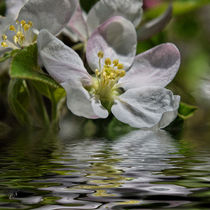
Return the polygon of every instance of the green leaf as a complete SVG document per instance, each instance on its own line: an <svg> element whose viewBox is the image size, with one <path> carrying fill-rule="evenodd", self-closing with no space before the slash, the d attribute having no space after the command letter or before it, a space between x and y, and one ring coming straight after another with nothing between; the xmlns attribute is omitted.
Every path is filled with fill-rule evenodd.
<svg viewBox="0 0 210 210"><path fill-rule="evenodd" d="M59 87L61 88L56 88L56 89L50 86L48 86L38 81L32 81L31 83L40 94L43 95L48 98L51 102L51 121L53 124L53 120L56 124L58 122L60 113L61 112L63 103L66 93L64 89L65 88Z"/></svg>
<svg viewBox="0 0 210 210"><path fill-rule="evenodd" d="M33 126L38 127L44 127L48 126L50 122L49 119L45 104L44 103L42 95L37 91L29 84L24 80L20 79L11 79L9 84L8 93L8 102L11 110L14 115L18 121L21 125L29 127Z"/></svg>
<svg viewBox="0 0 210 210"><path fill-rule="evenodd" d="M11 78L16 78L28 80L38 81L50 86L56 88L60 87L54 80L49 77L48 76L47 74L43 73L38 65L37 60L37 46L36 44L34 45L30 45L30 46L23 49L19 50L12 60L12 62L10 68L10 74Z"/></svg>
<svg viewBox="0 0 210 210"><path fill-rule="evenodd" d="M189 105L185 103L181 102L180 105L178 112L178 116L185 120L186 119L191 118L189 117L193 116L194 113L197 109L197 107L192 105Z"/></svg>
<svg viewBox="0 0 210 210"><path fill-rule="evenodd" d="M27 101L28 99L26 90L23 80L17 79L12 79L9 84L8 91L8 102L11 110L19 122L19 123L23 125L26 124L30 124L31 122L30 116L27 111Z"/></svg>

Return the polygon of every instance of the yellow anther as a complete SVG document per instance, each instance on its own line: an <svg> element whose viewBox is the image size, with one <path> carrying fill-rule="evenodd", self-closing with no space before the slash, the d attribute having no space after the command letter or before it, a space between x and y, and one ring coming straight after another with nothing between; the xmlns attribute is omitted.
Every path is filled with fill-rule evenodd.
<svg viewBox="0 0 210 210"><path fill-rule="evenodd" d="M111 65L111 59L110 58L106 58L105 60L105 64L108 66Z"/></svg>
<svg viewBox="0 0 210 210"><path fill-rule="evenodd" d="M32 21L29 21L28 24L31 28L33 24Z"/></svg>
<svg viewBox="0 0 210 210"><path fill-rule="evenodd" d="M126 73L124 70L121 70L119 75L120 77L124 77Z"/></svg>
<svg viewBox="0 0 210 210"><path fill-rule="evenodd" d="M15 33L16 30L14 26L15 25L10 25L9 29L10 31L14 31Z"/></svg>
<svg viewBox="0 0 210 210"><path fill-rule="evenodd" d="M8 47L8 46L6 42L1 42L1 46L4 47Z"/></svg>
<svg viewBox="0 0 210 210"><path fill-rule="evenodd" d="M7 35L3 34L2 37L2 38L4 41L7 40Z"/></svg>
<svg viewBox="0 0 210 210"><path fill-rule="evenodd" d="M104 56L104 53L101 51L98 52L98 56L101 60Z"/></svg>
<svg viewBox="0 0 210 210"><path fill-rule="evenodd" d="M23 27L26 23L26 21L25 20L21 20L21 22L20 22Z"/></svg>
<svg viewBox="0 0 210 210"><path fill-rule="evenodd" d="M123 69L124 67L124 65L122 64L118 64L117 67L119 69Z"/></svg>
<svg viewBox="0 0 210 210"><path fill-rule="evenodd" d="M117 59L113 60L114 67L115 66L117 66L119 62L119 61L120 60Z"/></svg>
<svg viewBox="0 0 210 210"><path fill-rule="evenodd" d="M26 31L30 28L30 25L29 24L25 24L23 27L25 32Z"/></svg>

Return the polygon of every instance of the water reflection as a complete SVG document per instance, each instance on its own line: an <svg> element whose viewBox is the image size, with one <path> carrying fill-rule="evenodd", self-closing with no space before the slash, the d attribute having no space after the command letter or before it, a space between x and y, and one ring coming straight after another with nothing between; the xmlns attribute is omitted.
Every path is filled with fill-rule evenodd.
<svg viewBox="0 0 210 210"><path fill-rule="evenodd" d="M154 209L177 209L186 208L191 209L201 206L205 206L209 199L210 175L210 171L209 167L210 157L209 153L200 153L196 151L183 140L179 141L175 140L165 131L133 131L113 141L104 138L71 138L59 139L45 132L24 133L1 143L0 164L0 187L0 209L65 209Z"/></svg>

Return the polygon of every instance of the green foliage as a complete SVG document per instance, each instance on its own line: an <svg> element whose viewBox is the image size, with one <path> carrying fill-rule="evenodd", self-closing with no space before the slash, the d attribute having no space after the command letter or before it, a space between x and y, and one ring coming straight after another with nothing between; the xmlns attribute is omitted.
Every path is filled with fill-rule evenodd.
<svg viewBox="0 0 210 210"><path fill-rule="evenodd" d="M41 82L52 87L57 88L60 86L52 79L42 72L40 68L37 63L37 45L35 44L21 50L19 50L12 60L11 67L10 65L10 70L9 75L10 73L11 78L16 78L30 80Z"/></svg>
<svg viewBox="0 0 210 210"><path fill-rule="evenodd" d="M26 124L30 125L32 121L30 116L27 112L27 105L29 100L27 92L26 85L23 81L24 80L16 79L12 79L9 84L8 91L8 102L11 110L17 119L18 119L19 123L23 125Z"/></svg>
<svg viewBox="0 0 210 210"><path fill-rule="evenodd" d="M5 53L0 53L4 55L0 57L0 63L3 62L12 57L14 57L19 50L17 49L10 51L6 51L6 50L5 48Z"/></svg>
<svg viewBox="0 0 210 210"><path fill-rule="evenodd" d="M198 109L197 108L196 106L189 105L185 103L181 102L180 105L178 112L178 116L185 120L186 119L191 118L189 117L193 116L194 112Z"/></svg>
<svg viewBox="0 0 210 210"><path fill-rule="evenodd" d="M98 0L90 0L92 1L88 0L80 0L81 7L87 12L89 11Z"/></svg>
<svg viewBox="0 0 210 210"><path fill-rule="evenodd" d="M11 52L7 52L1 57L0 58L0 63L3 62L11 57Z"/></svg>
<svg viewBox="0 0 210 210"><path fill-rule="evenodd" d="M114 139L122 135L124 135L129 132L133 130L134 130L136 129L132 127L127 124L126 124L122 122L121 122L114 117L113 118L108 125L107 128L106 132L107 132L109 138Z"/></svg>
<svg viewBox="0 0 210 210"><path fill-rule="evenodd" d="M5 1L0 1L0 15L4 15L5 14L6 6Z"/></svg>
<svg viewBox="0 0 210 210"><path fill-rule="evenodd" d="M22 125L29 125L41 127L51 125L58 122L59 111L60 107L60 103L64 97L65 93L64 89L60 87L57 83L46 74L42 70L38 65L37 58L37 45L35 44L20 50L16 54L13 58L11 64L9 73L11 78L8 92L8 96L9 104L13 113Z"/></svg>
<svg viewBox="0 0 210 210"><path fill-rule="evenodd" d="M210 1L208 0L174 0L173 3L173 15L176 16L182 15L189 12L193 12L192 11L202 7L203 6L210 3ZM149 10L144 13L144 18L148 19L152 19L160 15L165 11L168 6L168 4L166 1L158 6L154 7L154 8Z"/></svg>
<svg viewBox="0 0 210 210"><path fill-rule="evenodd" d="M0 139L5 137L9 132L11 129L8 125L2 122L0 122Z"/></svg>

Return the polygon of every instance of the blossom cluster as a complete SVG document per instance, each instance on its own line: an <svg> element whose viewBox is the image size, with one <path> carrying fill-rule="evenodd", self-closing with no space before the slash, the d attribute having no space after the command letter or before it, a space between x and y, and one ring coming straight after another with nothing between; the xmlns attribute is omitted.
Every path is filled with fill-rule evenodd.
<svg viewBox="0 0 210 210"><path fill-rule="evenodd" d="M153 48L143 53L136 55L138 39L136 29L139 25L142 18L142 0L99 0L87 14L82 10L78 0L37 0L19 1L23 6L17 16L18 10L22 6L11 4L18 1L8 0L8 5L13 5L15 9L8 10L7 17L1 19L1 51L6 50L23 49L33 44L37 44L40 61L50 76L61 86L65 89L67 100L67 107L73 114L90 119L106 118L111 113L119 120L136 128L162 128L167 126L176 118L179 106L180 96L175 95L169 90L165 88L174 78L178 70L180 63L180 55L179 51L175 45L171 43L164 43ZM61 33L66 35L74 42L81 42L86 56L83 58L72 48L64 44L61 40L55 36ZM92 70L92 74L88 73Z"/></svg>

